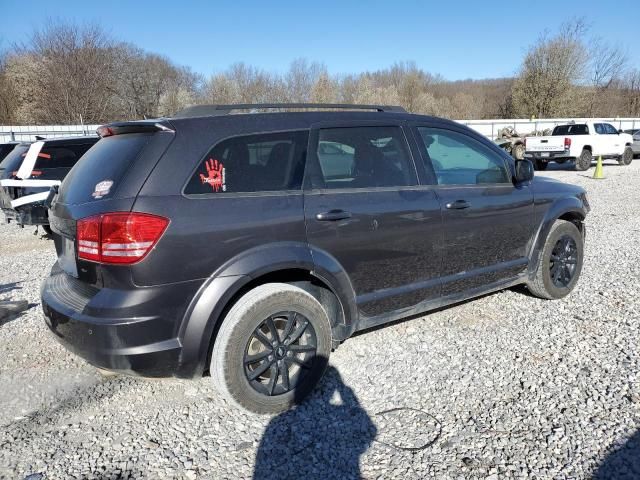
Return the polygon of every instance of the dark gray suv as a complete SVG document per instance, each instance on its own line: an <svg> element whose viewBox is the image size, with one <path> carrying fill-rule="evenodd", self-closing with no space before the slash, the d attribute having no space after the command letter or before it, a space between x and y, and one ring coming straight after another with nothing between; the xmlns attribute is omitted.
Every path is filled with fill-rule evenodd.
<svg viewBox="0 0 640 480"><path fill-rule="evenodd" d="M303 398L323 375L331 351L354 332L522 283L536 296L551 299L566 296L576 285L583 261L584 220L589 208L583 189L546 178L534 178L530 161L517 161L475 131L453 121L405 113L399 106L269 105L197 106L165 119L110 124L98 129L102 139L84 155L49 200L58 260L42 287L42 303L48 326L66 347L101 368L150 376L197 377L209 371L220 394L254 412L278 412ZM273 108L311 108L315 111L255 113ZM248 114L230 114L241 109L254 111Z"/></svg>

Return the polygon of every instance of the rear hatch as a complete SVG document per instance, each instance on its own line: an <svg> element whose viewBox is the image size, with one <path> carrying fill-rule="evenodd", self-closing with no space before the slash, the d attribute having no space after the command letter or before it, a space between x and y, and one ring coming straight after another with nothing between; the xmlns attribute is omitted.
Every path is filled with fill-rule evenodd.
<svg viewBox="0 0 640 480"><path fill-rule="evenodd" d="M77 230L78 221L110 212L130 212L139 191L173 138L173 132L166 122L129 122L101 127L99 131L103 137L93 148L86 153L65 178L52 202L49 212L49 219L52 230L60 235L55 238L59 266L68 274L98 288L120 282L129 283L126 273L116 268L111 275L104 275L112 266L106 266L96 261L89 261L78 258Z"/></svg>

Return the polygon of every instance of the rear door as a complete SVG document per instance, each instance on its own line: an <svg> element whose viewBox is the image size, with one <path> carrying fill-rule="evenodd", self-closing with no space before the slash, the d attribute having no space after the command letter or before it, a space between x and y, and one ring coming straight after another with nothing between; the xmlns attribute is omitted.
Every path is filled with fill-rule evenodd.
<svg viewBox="0 0 640 480"><path fill-rule="evenodd" d="M437 193L442 208L444 236L444 255L442 273L442 296L464 295L472 290L511 279L524 272L528 263L528 252L533 233L533 197L530 185L513 185L511 166L501 152L462 129L421 125L414 128L423 156L425 169L434 172L438 184Z"/></svg>
<svg viewBox="0 0 640 480"><path fill-rule="evenodd" d="M385 318L390 312L407 309L423 301L439 298L440 290L437 280L440 272L442 235L440 208L432 186L419 186L412 153L403 128L398 124L374 124L324 123L314 127L311 132L305 182L305 218L308 241L312 249L326 252L338 261L349 276L356 294L358 307L362 316Z"/></svg>

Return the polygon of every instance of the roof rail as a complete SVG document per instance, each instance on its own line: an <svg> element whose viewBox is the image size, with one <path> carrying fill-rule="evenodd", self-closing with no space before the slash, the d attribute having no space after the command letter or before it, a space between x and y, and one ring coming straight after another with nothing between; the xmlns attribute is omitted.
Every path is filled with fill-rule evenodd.
<svg viewBox="0 0 640 480"><path fill-rule="evenodd" d="M240 104L218 105L197 105L189 107L174 114L171 118L183 118L203 116L213 116L226 115L235 110L251 110L274 109L338 109L361 110L374 110L380 112L395 112L406 113L406 110L400 106L370 105L347 104L327 103L266 103L264 104Z"/></svg>

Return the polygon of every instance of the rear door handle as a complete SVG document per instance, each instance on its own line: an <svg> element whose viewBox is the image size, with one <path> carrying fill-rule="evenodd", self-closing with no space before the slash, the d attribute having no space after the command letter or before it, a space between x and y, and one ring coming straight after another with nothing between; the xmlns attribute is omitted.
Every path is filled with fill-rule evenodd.
<svg viewBox="0 0 640 480"><path fill-rule="evenodd" d="M449 209L465 209L471 207L470 203L464 200L457 200L453 202L451 202L446 204L446 208Z"/></svg>
<svg viewBox="0 0 640 480"><path fill-rule="evenodd" d="M315 218L319 221L336 221L351 218L351 213L340 209L335 209L327 212L317 213Z"/></svg>

